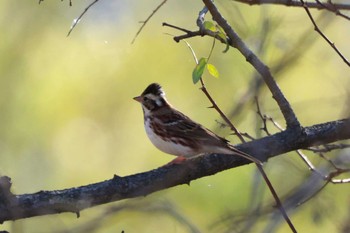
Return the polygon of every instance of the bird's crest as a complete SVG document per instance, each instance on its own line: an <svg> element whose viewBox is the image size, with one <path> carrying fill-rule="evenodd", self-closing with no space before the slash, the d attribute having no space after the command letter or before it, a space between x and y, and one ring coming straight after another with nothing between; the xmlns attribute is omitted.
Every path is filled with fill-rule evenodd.
<svg viewBox="0 0 350 233"><path fill-rule="evenodd" d="M158 96L163 96L165 95L163 91L161 86L157 83L153 83L151 84L146 88L142 94L142 95L151 94Z"/></svg>

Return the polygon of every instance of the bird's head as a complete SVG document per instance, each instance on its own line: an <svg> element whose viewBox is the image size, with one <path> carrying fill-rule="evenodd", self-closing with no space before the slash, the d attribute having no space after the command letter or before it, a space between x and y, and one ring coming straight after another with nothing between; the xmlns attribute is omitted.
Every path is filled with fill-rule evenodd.
<svg viewBox="0 0 350 233"><path fill-rule="evenodd" d="M169 106L165 97L165 94L161 86L157 83L152 83L143 91L141 95L133 98L135 100L141 103L144 111L145 113L156 110L165 106Z"/></svg>

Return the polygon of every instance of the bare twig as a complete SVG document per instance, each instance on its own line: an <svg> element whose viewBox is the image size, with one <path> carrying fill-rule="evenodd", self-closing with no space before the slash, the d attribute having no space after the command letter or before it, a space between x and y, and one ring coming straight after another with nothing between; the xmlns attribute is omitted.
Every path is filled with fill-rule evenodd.
<svg viewBox="0 0 350 233"><path fill-rule="evenodd" d="M186 29L173 25L169 24L165 22L163 22L162 26L166 26L172 28L182 31L186 33L194 33L191 31ZM177 42L179 42L178 40Z"/></svg>
<svg viewBox="0 0 350 233"><path fill-rule="evenodd" d="M131 43L133 44L138 36L151 18L153 17L155 13L159 11L159 10L167 1L168 0L163 0L153 11L147 18L147 19L141 22L142 24L142 25L137 32L133 39ZM67 37L70 35L74 28L75 28L82 18L92 6L98 2L100 0L94 0L93 2L89 4L79 16L78 18L74 19L74 21L67 35ZM43 1L44 0L39 0L39 5L41 1ZM70 5L72 5L71 0L70 1Z"/></svg>
<svg viewBox="0 0 350 233"><path fill-rule="evenodd" d="M280 5L284 5L288 7L302 7L302 3L298 0L234 0L234 1L243 3L251 5L260 5L267 4ZM350 10L350 4L342 3L333 3L330 1L325 2L320 4L320 1L316 0L316 2L305 2L305 3L309 8L313 8L321 10L324 9L331 11L335 13L337 12L333 10L330 9L334 8L338 10Z"/></svg>
<svg viewBox="0 0 350 233"><path fill-rule="evenodd" d="M308 148L306 149L314 152L316 153L319 152L329 152L335 150L343 149L348 148L350 148L350 144L345 144L339 143L341 144L336 144L322 145L323 148L319 147L314 147Z"/></svg>
<svg viewBox="0 0 350 233"><path fill-rule="evenodd" d="M272 184L269 181L268 185L276 202L277 206L282 214L282 215L292 231L295 232L297 232L293 224L289 218L277 194L273 188ZM259 103L257 97L255 98L256 102L257 110L257 114L259 115L263 122L263 126L261 129L266 132L267 135L271 135L268 130L267 127L266 121L267 119L266 115L263 115L261 111ZM272 117L271 120L273 120ZM271 189L270 187L271 185Z"/></svg>
<svg viewBox="0 0 350 233"><path fill-rule="evenodd" d="M335 179L333 178L342 174L347 173L350 171L350 169L344 169L337 167L337 165L331 160L327 158L321 153L319 153L320 157L327 161L330 165L335 171L330 172L326 175L322 174L325 172L321 172L317 169L315 167L305 154L300 150L296 150L296 152L306 165L308 166L309 170L318 176L323 180L326 181L319 189L312 188L313 192L309 190L310 195L305 199L298 203L298 205L300 205L306 202L315 196L319 193L330 183L337 184L342 183L346 183L350 182L350 178L348 179ZM284 130L273 118L268 116L264 114L262 114L257 98L256 97L257 113L258 115L261 119L263 123L263 127L261 129L266 132L267 135L270 135L270 132L268 131L266 121L268 120L278 129L282 132ZM326 168L322 169L325 170Z"/></svg>
<svg viewBox="0 0 350 233"><path fill-rule="evenodd" d="M263 122L263 126L260 129L264 131L267 135L271 135L268 130L267 128L267 124L266 117L262 115L262 114L259 103L258 98L256 95L255 100L257 109L257 113L262 121Z"/></svg>
<svg viewBox="0 0 350 233"><path fill-rule="evenodd" d="M332 3L332 1L330 0L327 1L329 2L322 2L318 0L315 0L317 3L318 4L324 8L322 9L327 9L327 10L332 12L336 15L338 15L348 20L350 20L350 17L340 12L340 9L338 8L338 4ZM350 4L346 6L348 6L349 7L348 10L350 10L350 5Z"/></svg>
<svg viewBox="0 0 350 233"><path fill-rule="evenodd" d="M99 0L95 0L91 3L90 3L78 17L79 18L74 19L73 23L67 35L67 37L70 35L74 28L75 28L82 18L92 6L96 4Z"/></svg>
<svg viewBox="0 0 350 233"><path fill-rule="evenodd" d="M72 6L72 0L69 0L69 6ZM43 0L39 0L39 4L41 4L41 2L45 1ZM60 1L63 2L63 0Z"/></svg>
<svg viewBox="0 0 350 233"><path fill-rule="evenodd" d="M158 12L163 5L167 2L167 0L163 0L153 11L147 18L147 19L141 22L142 24L141 26L134 37L131 43L132 44L133 44L138 36L146 25L150 19L154 16L156 12Z"/></svg>
<svg viewBox="0 0 350 233"><path fill-rule="evenodd" d="M179 211L171 202L166 200L158 201L156 200L151 202L149 201L137 200L133 202L118 203L120 204L115 205L105 209L102 213L95 217L87 221L86 223L76 227L69 229L69 232L73 232L77 233L82 232L84 233L89 232L94 232L102 226L108 221L108 217L113 217L124 212L134 212L143 213L147 215L160 214L168 216L187 228L192 233L200 233L199 229L187 218L184 216L183 212ZM68 231L64 230L63 231L59 231L56 233L65 233Z"/></svg>
<svg viewBox="0 0 350 233"><path fill-rule="evenodd" d="M321 10L326 10L331 12L347 20L350 20L350 17L340 12L340 10L350 10L350 4L342 3L334 3L330 0L326 2L322 2L318 0L315 0L315 2L305 2L305 5L309 8L311 8ZM282 5L289 7L303 7L303 3L302 3L298 0L245 0L235 0L235 1L251 5L261 5L265 4Z"/></svg>
<svg viewBox="0 0 350 233"><path fill-rule="evenodd" d="M285 130L279 123L274 120L271 116L265 115L265 118L271 122L272 122L272 123L275 127L281 131Z"/></svg>
<svg viewBox="0 0 350 233"><path fill-rule="evenodd" d="M250 140L255 140L255 138L246 132L240 132L241 135L246 138Z"/></svg>
<svg viewBox="0 0 350 233"><path fill-rule="evenodd" d="M321 192L329 183L335 184L339 184L350 183L350 178L344 179L334 179L334 177L336 177L345 173L349 173L350 171L350 169L343 169L337 168L336 171L331 172L327 175L325 176L321 174L323 173L316 170L313 170L315 174L325 181L326 181L322 186L317 189L315 189L312 187L309 188L313 189L313 192L308 192L310 193L307 198L299 202L298 205L299 205L303 204L311 199Z"/></svg>
<svg viewBox="0 0 350 233"><path fill-rule="evenodd" d="M321 149L317 149L321 146L317 146L317 147L310 149L311 148L306 148L314 152L318 151L319 156L323 159L327 161L338 173L331 172L327 175L324 175L315 168L315 167L307 157L301 150L296 150L296 152L303 161L308 167L310 171L317 173L322 179L328 182L332 182L332 179L336 173L338 175L348 171L344 171L344 169L338 168L336 164L331 160L325 157L321 151L323 150ZM257 113L262 120L264 125L261 129L266 132L267 135L271 135L267 128L266 124L266 120L269 120L275 127L281 131L281 132L285 130L271 117L261 113L260 107L258 101L256 101L257 107ZM350 145L344 144L340 144L338 145L334 145L330 146L326 145L322 145L326 148L328 147L331 149L337 149L350 147ZM326 150L327 152L331 150Z"/></svg>
<svg viewBox="0 0 350 233"><path fill-rule="evenodd" d="M305 49L309 49L315 44L314 42L316 34L311 34L308 28L303 32L293 44L288 49L284 51L283 55L276 60L275 64L271 64L270 67L271 71L275 76L277 80L278 80L284 77L278 74L285 72L289 69L291 69L296 62L302 57L301 54L305 52ZM235 102L230 113L228 114L229 120L236 116L243 111L244 106L246 108L250 106L254 97L258 95L262 88L264 83L262 79L260 78L258 73L254 72L249 85L245 92L241 96L237 102ZM273 24L269 21L268 23L261 23L260 38L262 38L259 42L260 45L262 45L267 35L265 34L273 28L267 28L266 24L267 25ZM322 26L324 28L332 22L332 18L330 19L324 20ZM264 56L262 46L259 46L258 52L259 56ZM322 12L318 18L322 19L326 16L326 12ZM299 49L295 49L296 46Z"/></svg>
<svg viewBox="0 0 350 233"><path fill-rule="evenodd" d="M296 150L297 153L306 164L311 171L316 173L322 177L322 179L328 182L334 183L334 177L344 173L349 172L349 169L344 169L340 168L331 160L326 157L323 153L324 152L328 152L335 149L339 149L350 148L350 145L346 144L338 144L330 145L324 144L326 145L321 145L325 148L320 150L319 146L305 149L310 150L316 153L323 159L328 162L335 171L331 172L327 175L324 175L315 168L315 167L307 157L301 150ZM264 119L267 119L271 121L274 125L277 128L281 131L285 130L271 117L264 115ZM342 180L337 182L340 183L344 181ZM258 115L262 116L261 113Z"/></svg>
<svg viewBox="0 0 350 233"><path fill-rule="evenodd" d="M302 4L302 5L306 12L314 27L314 30L327 42L340 57L345 63L346 65L350 66L350 63L335 45L319 28L316 23L308 7L305 3L304 0L299 0Z"/></svg>
<svg viewBox="0 0 350 233"><path fill-rule="evenodd" d="M188 30L174 25L168 24L170 23L163 22L163 24L161 25L165 26L179 30L185 32L186 34L178 36L173 37L174 41L179 42L182 40L189 38L206 35L217 39L221 42L226 44L227 41L226 41L222 38L216 33L212 31L202 28L201 30L193 31Z"/></svg>

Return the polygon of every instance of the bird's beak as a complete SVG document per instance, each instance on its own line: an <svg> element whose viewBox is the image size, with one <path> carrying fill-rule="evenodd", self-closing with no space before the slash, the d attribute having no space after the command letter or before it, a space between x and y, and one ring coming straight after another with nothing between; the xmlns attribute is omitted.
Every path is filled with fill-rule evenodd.
<svg viewBox="0 0 350 233"><path fill-rule="evenodd" d="M142 101L142 96L138 96L133 98L136 102L137 101L141 103Z"/></svg>

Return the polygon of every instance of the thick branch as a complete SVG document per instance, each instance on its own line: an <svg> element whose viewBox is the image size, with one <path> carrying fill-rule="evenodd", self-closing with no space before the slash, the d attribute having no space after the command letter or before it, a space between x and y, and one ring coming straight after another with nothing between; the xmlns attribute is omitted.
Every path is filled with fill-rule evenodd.
<svg viewBox="0 0 350 233"><path fill-rule="evenodd" d="M188 184L192 181L202 177L209 176L224 170L244 165L251 162L238 156L220 155L214 154L199 157L189 160L181 165L176 165L166 166L146 172L124 177L115 176L114 178L101 182L80 187L54 191L42 191L32 194L14 195L9 192L10 183L0 184L0 222L36 216L66 212L78 213L84 209L98 205L134 197L144 196L152 193L158 191L183 184ZM312 126L305 128L301 131L296 129L288 129L280 133L257 140L242 144L237 146L238 149L251 155L262 161L266 161L267 159L293 150L339 141L339 140L350 139L350 119L346 119Z"/></svg>

